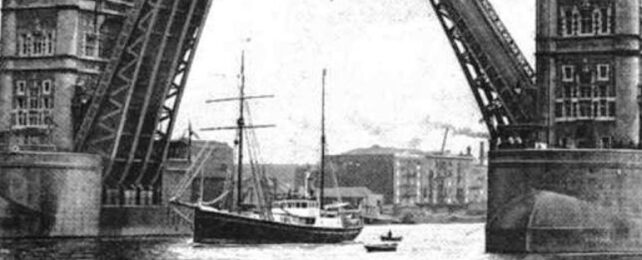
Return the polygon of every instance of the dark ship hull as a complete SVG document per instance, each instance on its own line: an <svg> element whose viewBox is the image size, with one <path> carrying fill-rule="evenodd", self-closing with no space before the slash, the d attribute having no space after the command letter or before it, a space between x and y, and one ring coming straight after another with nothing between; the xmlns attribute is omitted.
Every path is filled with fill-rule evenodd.
<svg viewBox="0 0 642 260"><path fill-rule="evenodd" d="M361 225L348 228L329 228L298 225L251 218L223 212L205 211L197 207L195 208L194 227L194 242L203 243L233 242L238 243L338 243L355 239L359 234L364 226Z"/></svg>
<svg viewBox="0 0 642 260"><path fill-rule="evenodd" d="M396 251L397 247L397 244L395 243L385 243L383 244L378 244L364 245L365 249L366 247L367 252L389 252Z"/></svg>

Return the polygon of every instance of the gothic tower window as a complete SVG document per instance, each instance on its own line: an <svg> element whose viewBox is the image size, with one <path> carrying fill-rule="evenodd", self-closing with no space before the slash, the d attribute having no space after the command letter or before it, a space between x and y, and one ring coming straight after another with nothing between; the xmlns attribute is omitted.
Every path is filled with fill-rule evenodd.
<svg viewBox="0 0 642 260"><path fill-rule="evenodd" d="M593 26L593 31L597 34L603 33L602 32L602 14L601 10L596 8L596 9L593 10L593 23L592 28Z"/></svg>
<svg viewBox="0 0 642 260"><path fill-rule="evenodd" d="M87 57L98 57L99 53L99 35L98 33L90 32L85 32L84 36L83 45L83 55Z"/></svg>
<svg viewBox="0 0 642 260"><path fill-rule="evenodd" d="M574 80L574 66L570 65L563 65L562 68L562 80L565 82L573 82Z"/></svg>
<svg viewBox="0 0 642 260"><path fill-rule="evenodd" d="M562 37L605 35L611 33L613 24L612 10L611 6L613 2L601 0L592 2L593 3L587 1L580 4L574 4L568 3L559 5L559 32Z"/></svg>
<svg viewBox="0 0 642 260"><path fill-rule="evenodd" d="M616 116L616 112L615 101L613 100L614 101L609 101L608 106L608 117L614 118Z"/></svg>
<svg viewBox="0 0 642 260"><path fill-rule="evenodd" d="M554 105L556 121L593 120L613 120L615 117L615 100L614 83L611 76L611 64L607 63L594 63L584 60L581 65L569 63L560 65L561 77L559 87L556 91ZM575 73L575 67L581 68Z"/></svg>
<svg viewBox="0 0 642 260"><path fill-rule="evenodd" d="M570 10L572 9L564 8L560 10L560 14L561 18L560 21L560 26L562 34L562 35L566 36L573 35L573 30L574 26L573 19L573 12Z"/></svg>
<svg viewBox="0 0 642 260"><path fill-rule="evenodd" d="M16 95L20 96L24 96L26 91L26 81L22 80L16 82L16 90L15 88Z"/></svg>
<svg viewBox="0 0 642 260"><path fill-rule="evenodd" d="M591 107L592 103L589 99L588 101L584 100L582 102L581 100L579 104L580 108L580 112L579 117L582 118L590 118L591 114Z"/></svg>
<svg viewBox="0 0 642 260"><path fill-rule="evenodd" d="M44 51L44 41L42 41L41 36L40 38L37 34L33 42L33 49L32 47L33 52L33 56L39 56L43 55Z"/></svg>
<svg viewBox="0 0 642 260"><path fill-rule="evenodd" d="M607 34L611 33L612 19L612 11L611 7L607 7L609 8L603 8L603 12L601 26L602 26L601 31L603 34Z"/></svg>
<svg viewBox="0 0 642 260"><path fill-rule="evenodd" d="M47 79L48 80L37 80L31 81L19 80L15 82L13 97L13 103L12 120L13 128L22 128L31 127L44 128L51 124L51 119L54 102L53 93L54 89L53 82Z"/></svg>
<svg viewBox="0 0 642 260"><path fill-rule="evenodd" d="M50 31L46 32L45 32L43 36L43 50L45 55L53 55L54 53L54 33Z"/></svg>
<svg viewBox="0 0 642 260"><path fill-rule="evenodd" d="M572 31L571 35L577 35L580 27L580 14L577 8L578 7L574 7L572 13Z"/></svg>
<svg viewBox="0 0 642 260"><path fill-rule="evenodd" d="M609 80L610 68L609 64L598 64L597 67L598 71L597 75L597 79L601 81L607 81Z"/></svg>
<svg viewBox="0 0 642 260"><path fill-rule="evenodd" d="M590 9L585 9L580 12L581 18L581 34L584 35L592 34L593 32L594 25L593 24L593 14Z"/></svg>
<svg viewBox="0 0 642 260"><path fill-rule="evenodd" d="M54 54L54 31L32 31L34 32L23 33L19 34L18 39L18 56L23 57L45 56L49 56Z"/></svg>
<svg viewBox="0 0 642 260"><path fill-rule="evenodd" d="M18 55L22 57L31 56L32 50L31 52L32 44L32 38L30 34L28 33L23 33L19 35L18 40Z"/></svg>

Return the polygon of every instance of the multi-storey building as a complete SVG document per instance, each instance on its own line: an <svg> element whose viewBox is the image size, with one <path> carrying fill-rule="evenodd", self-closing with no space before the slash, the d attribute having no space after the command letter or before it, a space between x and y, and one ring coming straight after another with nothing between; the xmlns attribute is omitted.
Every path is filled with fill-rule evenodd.
<svg viewBox="0 0 642 260"><path fill-rule="evenodd" d="M484 164L474 164L470 172L467 176L467 196L466 194L468 206L467 209L472 213L481 213L486 211L487 205L488 177L488 166Z"/></svg>
<svg viewBox="0 0 642 260"><path fill-rule="evenodd" d="M468 174L471 174L473 159L471 155L454 156L423 152L418 150L389 148L374 146L370 148L357 149L338 155L333 155L328 157L330 168L336 175L340 187L356 187L361 186L366 187L376 193L384 195L384 204L391 205L398 209L412 207L440 207L465 206L469 200Z"/></svg>
<svg viewBox="0 0 642 260"><path fill-rule="evenodd" d="M410 205L414 205L418 198L418 191L417 184L424 161L422 152L417 150L399 149L374 146L369 148L357 149L338 155L333 155L328 157L329 167L336 176L340 187L366 187L376 193L384 195L384 204Z"/></svg>
<svg viewBox="0 0 642 260"><path fill-rule="evenodd" d="M110 54L112 44L120 29L126 10L133 5L133 0L123 1L107 0L103 1L81 0L50 1L46 0L23 1L4 0L2 22L2 53L3 61L0 73L0 132L3 142L26 149L53 149L67 152L72 149L75 130L82 119L82 115L94 82Z"/></svg>
<svg viewBox="0 0 642 260"><path fill-rule="evenodd" d="M471 194L469 189L470 183L470 177L473 173L472 170L473 159L470 155L464 156L449 156L430 154L425 156L427 162L428 172L422 176L420 202L422 206L433 207L461 207L465 206L469 203Z"/></svg>
<svg viewBox="0 0 642 260"><path fill-rule="evenodd" d="M639 0L601 0L597 1L579 0L560 0L558 1L538 1L537 48L538 83L541 90L541 113L548 130L547 137L548 143L555 147L574 148L632 148L638 145L640 133L640 115L638 101L640 78L640 53L639 49L640 21Z"/></svg>

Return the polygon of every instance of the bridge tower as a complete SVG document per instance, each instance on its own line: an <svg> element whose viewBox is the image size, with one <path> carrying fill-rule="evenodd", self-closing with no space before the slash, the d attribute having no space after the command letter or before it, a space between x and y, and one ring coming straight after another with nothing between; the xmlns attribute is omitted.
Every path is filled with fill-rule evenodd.
<svg viewBox="0 0 642 260"><path fill-rule="evenodd" d="M640 114L638 104L640 77L640 19L639 0L559 0L555 1L537 1L537 81L541 91L540 115L545 121L549 146L564 148L632 148L638 146L640 133Z"/></svg>
<svg viewBox="0 0 642 260"><path fill-rule="evenodd" d="M125 1L94 1L78 0L61 2L40 0L34 1L13 1L5 0L3 4L2 53L4 64L0 72L0 91L2 98L0 104L0 142L22 150L43 150L72 151L74 144L74 126L80 123L82 117L74 114L80 113L83 95L92 91L92 80L99 75L110 54L110 46L114 36L118 34L127 9L133 6L133 0ZM101 3L98 9L96 3Z"/></svg>
<svg viewBox="0 0 642 260"><path fill-rule="evenodd" d="M192 63L212 0L29 0L0 0L2 9L0 64L0 188L0 212L5 212L8 217L0 219L0 226L7 227L0 230L0 237L161 235L186 233L189 227L168 208L167 200L176 183L176 171L167 170L166 165L173 128Z"/></svg>
<svg viewBox="0 0 642 260"><path fill-rule="evenodd" d="M640 83L640 0L537 0L537 60L536 81L529 84L530 69L520 56L517 48L487 0L468 1L460 0L430 0L451 43L476 98L493 139L499 144L489 155L488 186L488 209L486 227L486 248L488 252L535 253L640 253L642 242L642 202L639 188L642 184L642 152L638 149L640 133L639 89ZM529 137L536 141L505 145L516 133L518 137Z"/></svg>
<svg viewBox="0 0 642 260"><path fill-rule="evenodd" d="M494 151L489 154L489 172L487 236L487 250L494 252L560 253L600 253L639 252L642 244L642 218L639 188L642 183L642 152L638 149L640 134L640 114L638 101L640 81L640 0L543 0L537 2L536 50L537 61L538 113L545 132L543 140L549 145L538 149L531 147Z"/></svg>

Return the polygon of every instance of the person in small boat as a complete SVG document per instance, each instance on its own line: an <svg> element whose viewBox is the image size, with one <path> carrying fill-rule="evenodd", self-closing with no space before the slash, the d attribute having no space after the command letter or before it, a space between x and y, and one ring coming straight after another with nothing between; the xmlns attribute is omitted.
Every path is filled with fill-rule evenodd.
<svg viewBox="0 0 642 260"><path fill-rule="evenodd" d="M389 238L392 238L392 233L390 229L387 234L388 239Z"/></svg>

